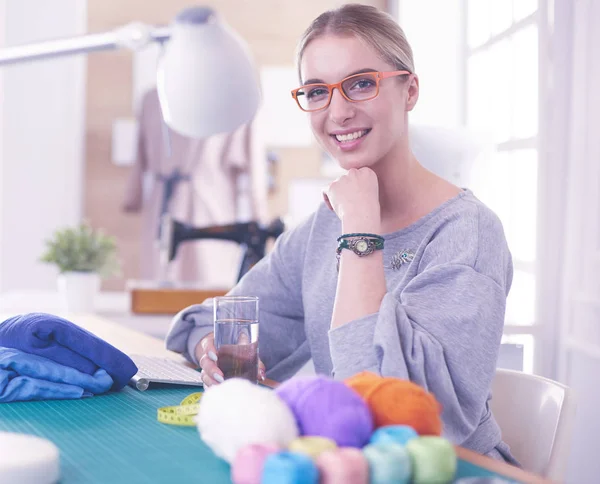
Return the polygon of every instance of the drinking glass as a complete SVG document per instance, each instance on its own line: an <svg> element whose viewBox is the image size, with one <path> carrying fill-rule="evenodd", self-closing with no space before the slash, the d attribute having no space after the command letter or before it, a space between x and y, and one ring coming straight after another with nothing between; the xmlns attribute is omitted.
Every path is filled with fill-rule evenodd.
<svg viewBox="0 0 600 484"><path fill-rule="evenodd" d="M259 324L259 298L254 296L223 296L214 298L213 306L214 310L214 329L215 347L217 351L218 361L217 365L222 371L226 380L232 378L244 378L254 383L258 383L258 365L259 357L258 346Z"/></svg>

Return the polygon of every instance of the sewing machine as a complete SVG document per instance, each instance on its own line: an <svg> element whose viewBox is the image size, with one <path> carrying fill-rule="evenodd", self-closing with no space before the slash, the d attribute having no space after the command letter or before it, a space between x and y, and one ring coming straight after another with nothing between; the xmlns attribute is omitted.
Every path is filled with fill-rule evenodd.
<svg viewBox="0 0 600 484"><path fill-rule="evenodd" d="M208 298L226 294L227 289L212 289L181 286L169 279L169 265L176 257L178 249L182 243L195 240L207 239L232 241L241 245L243 253L237 277L238 281L260 260L264 257L269 239L276 239L285 229L283 221L278 217L266 227L254 221L203 227L197 227L177 221L166 212L161 218L159 237L159 264L160 269L158 281L140 281L130 282L128 286L131 293L131 309L133 313L173 314L190 305L199 303Z"/></svg>

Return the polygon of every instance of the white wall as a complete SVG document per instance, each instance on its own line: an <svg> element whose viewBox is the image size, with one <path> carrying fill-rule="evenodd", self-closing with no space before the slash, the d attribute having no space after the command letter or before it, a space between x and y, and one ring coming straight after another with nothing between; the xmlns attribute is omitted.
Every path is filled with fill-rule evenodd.
<svg viewBox="0 0 600 484"><path fill-rule="evenodd" d="M0 293L2 290L2 278L3 268L2 245L2 233L1 229L3 226L3 202L2 191L4 175L3 174L3 166L1 154L0 155ZM0 69L0 154L3 146L3 117L1 114L4 103L4 77L2 69ZM6 2L2 0L0 3L0 48L5 45Z"/></svg>
<svg viewBox="0 0 600 484"><path fill-rule="evenodd" d="M416 72L419 77L420 87L419 101L410 115L411 135L411 149L424 166L451 182L463 187L472 187L474 162L490 149L489 141L479 133L468 132L464 126L464 12L461 0L396 0L388 2L388 7L404 31L413 50Z"/></svg>
<svg viewBox="0 0 600 484"><path fill-rule="evenodd" d="M39 61L29 64L0 67L0 177L0 292L28 289L54 289L56 269L37 262L44 248L43 242L56 228L79 222L82 211L82 181L84 149L85 77L85 56ZM80 0L4 0L0 12L0 46L8 46L85 33L87 2Z"/></svg>
<svg viewBox="0 0 600 484"><path fill-rule="evenodd" d="M411 123L450 127L462 125L463 100L461 94L463 90L463 12L461 0L398 0L393 10L412 47L415 61L415 69L420 81L420 95L419 100L411 116Z"/></svg>

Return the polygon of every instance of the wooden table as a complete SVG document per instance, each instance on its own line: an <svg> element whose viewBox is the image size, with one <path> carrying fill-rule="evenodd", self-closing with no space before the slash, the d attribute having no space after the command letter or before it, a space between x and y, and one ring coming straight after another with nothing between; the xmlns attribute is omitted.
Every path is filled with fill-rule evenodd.
<svg viewBox="0 0 600 484"><path fill-rule="evenodd" d="M81 315L71 315L70 320L108 342L122 351L129 354L135 353L174 359L188 365L190 364L180 355L167 350L163 341L159 339L118 325L107 319L92 315L83 314ZM506 464L457 446L457 454L459 458L478 466L524 483L539 484L550 484L551 481L522 470L513 466ZM276 382L269 380L265 383L274 388L278 386Z"/></svg>

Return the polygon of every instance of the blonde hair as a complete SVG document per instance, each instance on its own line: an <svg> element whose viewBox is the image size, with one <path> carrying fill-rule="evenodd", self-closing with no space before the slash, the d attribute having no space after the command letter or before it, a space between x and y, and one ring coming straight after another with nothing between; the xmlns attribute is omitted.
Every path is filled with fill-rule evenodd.
<svg viewBox="0 0 600 484"><path fill-rule="evenodd" d="M327 34L356 36L374 49L384 61L393 66L398 70L405 70L414 73L414 63L412 49L402 29L391 15L372 6L360 4L347 4L338 8L324 12L313 21L303 34L298 45L296 57L298 75L301 82L301 60L307 46L312 40Z"/></svg>

